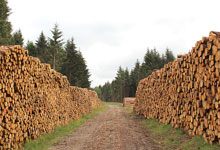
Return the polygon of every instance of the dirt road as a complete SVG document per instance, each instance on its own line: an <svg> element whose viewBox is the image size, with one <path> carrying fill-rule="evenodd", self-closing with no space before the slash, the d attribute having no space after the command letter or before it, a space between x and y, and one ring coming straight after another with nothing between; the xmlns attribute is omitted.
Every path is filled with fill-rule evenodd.
<svg viewBox="0 0 220 150"><path fill-rule="evenodd" d="M50 150L156 150L160 149L152 140L148 134L145 128L140 124L139 124L137 120L133 119L129 116L128 111L121 107L117 106L110 105L108 109L105 110L95 117L80 127L74 132L68 136L64 137L64 139L50 148Z"/></svg>

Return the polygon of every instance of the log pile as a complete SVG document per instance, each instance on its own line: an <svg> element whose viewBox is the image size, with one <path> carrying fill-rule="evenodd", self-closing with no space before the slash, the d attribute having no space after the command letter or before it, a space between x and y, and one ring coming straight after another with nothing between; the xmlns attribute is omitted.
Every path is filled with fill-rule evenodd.
<svg viewBox="0 0 220 150"><path fill-rule="evenodd" d="M101 104L96 93L87 89L75 87L71 87L66 77L50 68L50 64L44 64L40 63L39 59L29 56L27 50L25 50L20 46L2 46L0 49L0 122L0 149L17 149L23 145L26 140L35 139L41 135L47 133L53 130L56 126L65 124L72 120L78 119L83 115L92 111L92 109L97 107Z"/></svg>
<svg viewBox="0 0 220 150"><path fill-rule="evenodd" d="M147 118L155 118L162 122L167 124L169 123L176 128L183 128L188 131L188 135L202 135L206 141L211 143L216 142L220 142L220 32L215 32L211 31L208 37L204 37L199 41L196 44L188 54L184 55L179 55L177 60L166 65L161 69L154 72L148 77L140 81L138 87L136 94L136 98L134 110L137 114L143 115Z"/></svg>
<svg viewBox="0 0 220 150"><path fill-rule="evenodd" d="M135 97L124 97L123 100L123 107L134 107Z"/></svg>

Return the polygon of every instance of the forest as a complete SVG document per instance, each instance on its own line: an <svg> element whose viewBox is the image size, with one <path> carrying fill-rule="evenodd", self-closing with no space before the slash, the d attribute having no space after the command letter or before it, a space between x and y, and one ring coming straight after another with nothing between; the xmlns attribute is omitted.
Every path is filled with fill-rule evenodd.
<svg viewBox="0 0 220 150"><path fill-rule="evenodd" d="M175 60L175 56L174 56L172 51L168 48L165 50L165 54L161 54L155 49L157 48L151 49L148 48L146 53L144 56L144 61L141 63L137 60L134 67L130 72L128 68L124 69L120 66L117 72L115 79L111 82L106 82L103 86L99 86L94 89L98 94L101 99L108 102L111 101L118 102L122 102L124 97L135 97L136 90L139 82L141 79L145 78L153 72L154 70L162 68L164 65Z"/></svg>
<svg viewBox="0 0 220 150"><path fill-rule="evenodd" d="M20 29L13 32L11 22L7 19L11 13L11 11L7 4L7 1L3 0L0 0L1 4L0 9L0 20L1 18L0 27L0 45L21 45L29 51L29 55L34 57L38 57L42 63L47 63L51 65L51 68L67 76L69 81L72 86L78 86L84 88L90 88L91 83L90 79L90 73L85 60L80 51L78 50L73 37L65 42L63 36L63 32L59 28L59 24L54 24L54 26L51 30L52 36L50 37L46 36L43 31L39 35L36 41L27 41L27 43L24 43L24 38ZM151 74L155 69L159 69L169 62L173 61L175 58L172 52L169 48L166 49L164 54L161 55L156 49L157 48L151 49L148 48L144 57L143 62L136 61L134 68L129 71L126 67L125 69L120 66L117 71L116 77L113 81L109 82L109 81L102 85L93 88L98 94L100 98L104 101L113 101L122 102L123 97L135 97L136 90L138 85L139 81L144 78Z"/></svg>

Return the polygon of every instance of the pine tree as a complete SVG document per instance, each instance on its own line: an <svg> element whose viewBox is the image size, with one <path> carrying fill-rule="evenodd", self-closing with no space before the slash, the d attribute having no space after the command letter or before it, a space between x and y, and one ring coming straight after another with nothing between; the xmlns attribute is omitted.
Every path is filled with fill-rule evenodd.
<svg viewBox="0 0 220 150"><path fill-rule="evenodd" d="M52 68L57 70L58 72L60 69L60 67L63 57L64 59L65 53L62 46L63 46L62 32L59 30L58 25L59 24L55 24L55 25L51 32L52 32L53 37L49 39L49 46L50 60L49 60L52 67Z"/></svg>
<svg viewBox="0 0 220 150"><path fill-rule="evenodd" d="M124 91L125 93L124 87L125 89L125 72L122 68L121 66L120 66L117 72L117 75L115 79L117 84L118 84L119 88L120 92L119 90L120 97L120 101L121 103L123 99L125 94Z"/></svg>
<svg viewBox="0 0 220 150"><path fill-rule="evenodd" d="M76 72L78 68L76 68L77 66L78 61L76 48L75 44L72 38L71 41L69 39L66 43L65 50L67 54L66 53L66 58L65 58L63 63L62 66L61 72L67 76L71 85L76 85L77 78L76 73Z"/></svg>
<svg viewBox="0 0 220 150"><path fill-rule="evenodd" d="M131 92L131 96L134 97L135 97L136 90L139 82L141 78L140 73L140 69L141 65L140 67L140 62L137 60L135 64L135 66L133 70L131 72L130 79L131 83L130 87L131 86L130 88Z"/></svg>
<svg viewBox="0 0 220 150"><path fill-rule="evenodd" d="M101 98L102 100L108 102L112 101L112 90L111 83L107 82L106 82L101 89L101 94L102 92L101 96L102 94Z"/></svg>
<svg viewBox="0 0 220 150"><path fill-rule="evenodd" d="M131 84L130 79L130 74L128 68L126 68L124 74L124 83L125 81L124 86L124 97L129 97L130 95L130 82Z"/></svg>
<svg viewBox="0 0 220 150"><path fill-rule="evenodd" d="M144 63L148 66L151 71L153 71L155 69L159 69L161 65L161 59L160 54L156 51L155 47L154 49L147 49L147 52L144 57Z"/></svg>
<svg viewBox="0 0 220 150"><path fill-rule="evenodd" d="M135 76L134 74L135 86L137 87L139 82L141 78L140 77L140 63L138 59L135 64L134 72Z"/></svg>
<svg viewBox="0 0 220 150"><path fill-rule="evenodd" d="M41 62L45 63L49 63L49 58L50 60L49 54L49 50L48 43L45 36L43 32L42 31L37 41L36 42L36 46L37 56L41 61Z"/></svg>
<svg viewBox="0 0 220 150"><path fill-rule="evenodd" d="M89 88L91 83L90 79L89 81L90 74L88 69L84 58L83 57L81 52L78 52L79 64L78 70L79 69L77 72L77 77L79 77L79 78L76 83L76 85L81 87L84 88Z"/></svg>
<svg viewBox="0 0 220 150"><path fill-rule="evenodd" d="M11 44L15 45L19 45L23 46L23 42L24 40L20 29L14 33L13 34L11 40Z"/></svg>
<svg viewBox="0 0 220 150"><path fill-rule="evenodd" d="M102 93L101 90L101 86L98 86L92 89L93 90L97 93L97 94L100 99L101 99L102 95L100 94Z"/></svg>
<svg viewBox="0 0 220 150"><path fill-rule="evenodd" d="M33 42L29 41L28 41L25 47L25 49L27 49L29 53L30 56L37 57L37 52L36 47Z"/></svg>
<svg viewBox="0 0 220 150"><path fill-rule="evenodd" d="M10 43L10 41L12 29L11 23L8 20L8 18L10 14L10 9L9 9L7 0L0 0L0 45L9 45Z"/></svg>
<svg viewBox="0 0 220 150"><path fill-rule="evenodd" d="M66 53L66 57L63 62L61 72L67 76L71 85L73 85L86 88L90 87L90 83L91 83L89 80L90 75L86 64L81 52L80 52L76 50L76 46L74 42L73 37L72 39L67 41L66 44L65 49Z"/></svg>
<svg viewBox="0 0 220 150"><path fill-rule="evenodd" d="M175 58L173 55L172 51L168 50L167 48L165 54L160 55L156 50L155 48L153 49L147 49L147 51L144 57L144 60L141 65L138 60L136 61L135 66L131 71L130 74L127 68L125 71L121 66L118 70L115 78L110 85L111 89L111 96L108 95L109 98L110 96L112 101L122 102L122 99L126 96L130 96L135 97L136 90L140 80L147 77L148 76L156 69L160 69L161 68L167 63L174 60ZM102 85L101 90L102 99L104 100L108 99L105 97L107 97L106 90L103 90L103 86ZM106 85L107 84L103 85L106 86Z"/></svg>
<svg viewBox="0 0 220 150"><path fill-rule="evenodd" d="M111 88L112 92L111 95L112 93L111 100L112 101L120 102L121 100L120 86L120 82L119 84L118 79L117 81L116 79L112 81L111 84Z"/></svg>
<svg viewBox="0 0 220 150"><path fill-rule="evenodd" d="M164 67L164 66L167 62L166 63L166 58L164 54L162 54L161 59L161 63L160 68Z"/></svg>
<svg viewBox="0 0 220 150"><path fill-rule="evenodd" d="M165 57L166 63L165 61L166 64L175 60L175 56L174 56L172 51L167 48L165 53Z"/></svg>

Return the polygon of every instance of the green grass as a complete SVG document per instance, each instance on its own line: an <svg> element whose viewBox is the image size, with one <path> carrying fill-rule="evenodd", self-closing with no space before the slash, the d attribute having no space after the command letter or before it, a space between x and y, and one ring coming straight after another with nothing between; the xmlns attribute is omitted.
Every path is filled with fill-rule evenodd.
<svg viewBox="0 0 220 150"><path fill-rule="evenodd" d="M163 147L164 149L175 150L177 149L182 150L219 150L220 148L220 146L216 144L211 145L211 144L206 143L203 138L204 137L199 136L193 137L188 136L186 132L185 131L181 129L177 129L173 128L170 124L167 125L160 122L154 119L145 119L141 121L142 124L147 127L147 128L153 136L156 141L156 142L160 143L164 145Z"/></svg>
<svg viewBox="0 0 220 150"><path fill-rule="evenodd" d="M169 134L169 130L173 128L172 127L171 125L166 125L157 121L158 120L151 119L147 119L149 120L143 120L142 123L143 124L149 128L152 132L152 133L156 134L160 134L166 136Z"/></svg>
<svg viewBox="0 0 220 150"><path fill-rule="evenodd" d="M123 107L130 113L128 114L133 114L133 107L127 106L129 107Z"/></svg>
<svg viewBox="0 0 220 150"><path fill-rule="evenodd" d="M27 150L46 150L51 146L59 141L63 137L68 135L75 130L80 126L86 122L90 119L92 118L102 111L108 107L107 105L102 105L96 109L94 109L92 113L85 116L78 120L73 121L68 124L64 126L62 126L56 127L54 131L50 133L41 136L36 140L32 140L24 145L24 149Z"/></svg>
<svg viewBox="0 0 220 150"><path fill-rule="evenodd" d="M204 137L198 136L200 137L194 137L189 141L181 146L182 149L187 150L199 150L197 149L202 150L219 150L220 148L220 146L215 144L214 145L210 145L210 144L205 142L203 138Z"/></svg>
<svg viewBox="0 0 220 150"><path fill-rule="evenodd" d="M116 102L101 102L105 105L114 105L121 106L122 108L123 104L122 103Z"/></svg>

